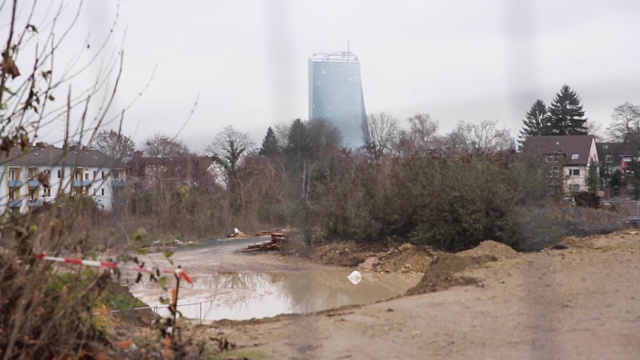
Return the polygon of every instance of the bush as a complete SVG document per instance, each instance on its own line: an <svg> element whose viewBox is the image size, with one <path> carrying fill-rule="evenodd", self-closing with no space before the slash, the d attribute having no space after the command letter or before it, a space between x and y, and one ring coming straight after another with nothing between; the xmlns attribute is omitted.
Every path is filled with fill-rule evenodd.
<svg viewBox="0 0 640 360"><path fill-rule="evenodd" d="M415 192L405 193L402 208L409 210L406 215L409 221L404 225L408 227L410 241L431 246L445 251L458 251L472 248L484 240L491 239L511 245L514 232L513 210L517 201L516 183L507 168L490 156L478 155L468 155L457 159L423 158L416 164L408 164L412 170L420 173L410 175L414 184L420 179L421 187L411 187ZM406 178L399 178L398 187L402 186L400 181L405 182L412 181ZM405 206L414 203L414 208Z"/></svg>
<svg viewBox="0 0 640 360"><path fill-rule="evenodd" d="M565 222L561 213L554 211L553 204L549 203L542 203L535 206L526 206L515 208L515 213L517 221L516 226L516 234L514 244L515 249L521 251L537 251L557 244L563 239L567 232L565 228Z"/></svg>
<svg viewBox="0 0 640 360"><path fill-rule="evenodd" d="M601 204L601 200L599 196L594 192L582 191L574 194L574 199L577 206L592 208L600 208Z"/></svg>

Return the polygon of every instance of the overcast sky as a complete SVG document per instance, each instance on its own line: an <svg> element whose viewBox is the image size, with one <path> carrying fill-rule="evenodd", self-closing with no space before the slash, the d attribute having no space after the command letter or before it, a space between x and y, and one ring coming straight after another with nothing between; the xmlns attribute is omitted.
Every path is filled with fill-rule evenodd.
<svg viewBox="0 0 640 360"><path fill-rule="evenodd" d="M441 1L325 0L321 1L211 0L126 0L121 2L116 30L109 44L107 53L122 46L125 52L123 77L115 108L125 107L152 80L142 96L126 114L123 131L139 144L154 133L177 134L193 151L201 151L223 127L230 125L249 134L258 145L270 126L308 116L308 82L307 59L315 52L347 51L347 41L361 63L362 82L367 112L389 112L405 124L406 118L417 113L427 113L440 122L441 133L451 130L458 121L473 122L496 120L517 136L525 113L538 97L548 104L565 82L580 95L587 118L607 127L613 107L625 102L640 103L640 0L582 1L451 0ZM85 3L78 25L67 40L66 55L73 54L88 35L96 44L114 20L117 1L93 0ZM45 134L52 137L63 127L61 122ZM198 102L193 115L183 129L196 98ZM6 21L6 8L2 17Z"/></svg>

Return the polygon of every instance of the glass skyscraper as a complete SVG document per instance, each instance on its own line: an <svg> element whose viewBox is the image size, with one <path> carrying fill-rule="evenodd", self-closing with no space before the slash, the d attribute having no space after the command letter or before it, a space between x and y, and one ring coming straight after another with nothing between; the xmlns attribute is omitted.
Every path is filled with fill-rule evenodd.
<svg viewBox="0 0 640 360"><path fill-rule="evenodd" d="M365 142L366 114L361 82L360 67L357 56L350 52L340 52L336 53L324 53L314 54L309 60L309 120L324 119L330 121L340 130L344 146L354 149L363 146Z"/></svg>

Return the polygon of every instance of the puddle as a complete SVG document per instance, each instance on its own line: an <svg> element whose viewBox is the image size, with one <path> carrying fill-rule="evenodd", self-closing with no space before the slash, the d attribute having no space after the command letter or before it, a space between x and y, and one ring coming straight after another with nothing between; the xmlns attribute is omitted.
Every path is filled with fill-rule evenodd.
<svg viewBox="0 0 640 360"><path fill-rule="evenodd" d="M353 285L346 277L352 271L338 270L310 271L274 273L217 273L211 276L194 278L194 285L181 286L179 296L178 308L184 316L195 319L212 320L228 319L233 320L271 317L281 314L315 312L347 305L372 303L401 295L419 282L422 274L393 274L363 273L362 281L357 285ZM160 296L169 296L155 283L143 280L139 283L131 286L131 293L152 307L159 307L159 314L168 316L168 312L159 301Z"/></svg>

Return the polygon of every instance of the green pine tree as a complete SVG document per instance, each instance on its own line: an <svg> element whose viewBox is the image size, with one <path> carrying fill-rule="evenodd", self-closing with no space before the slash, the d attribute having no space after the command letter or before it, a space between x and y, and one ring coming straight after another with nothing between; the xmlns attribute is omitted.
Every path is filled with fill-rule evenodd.
<svg viewBox="0 0 640 360"><path fill-rule="evenodd" d="M551 134L549 126L549 117L548 110L545 104L542 100L538 99L533 104L523 120L523 128L520 132L519 143L521 146L527 136L542 136Z"/></svg>
<svg viewBox="0 0 640 360"><path fill-rule="evenodd" d="M273 129L269 127L265 136L262 142L262 146L259 151L258 154L262 156L272 157L280 153L280 149L279 145L278 140Z"/></svg>
<svg viewBox="0 0 640 360"><path fill-rule="evenodd" d="M592 160L589 164L588 169L587 175L585 180L586 182L587 190L592 193L593 193L597 192L599 188L598 165L595 161Z"/></svg>
<svg viewBox="0 0 640 360"><path fill-rule="evenodd" d="M304 174L306 162L311 158L311 144L308 131L307 126L301 119L295 119L292 124L287 135L287 145L283 150L288 168L293 174Z"/></svg>
<svg viewBox="0 0 640 360"><path fill-rule="evenodd" d="M589 131L585 125L587 119L584 116L584 112L579 97L569 86L565 84L558 93L549 107L549 122L552 135L586 135Z"/></svg>

